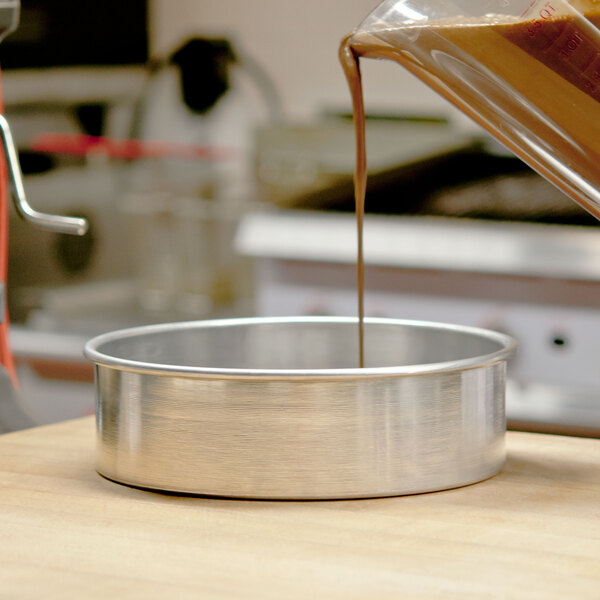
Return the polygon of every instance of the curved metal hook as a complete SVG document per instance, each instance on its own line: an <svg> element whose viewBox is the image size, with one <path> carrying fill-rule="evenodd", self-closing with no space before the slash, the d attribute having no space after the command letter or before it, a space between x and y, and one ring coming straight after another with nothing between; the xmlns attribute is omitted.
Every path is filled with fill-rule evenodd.
<svg viewBox="0 0 600 600"><path fill-rule="evenodd" d="M57 232L80 235L85 234L89 225L85 219L72 217L53 215L40 212L32 208L27 201L23 184L22 176L17 153L8 122L4 116L0 114L0 135L6 158L9 180L12 187L14 205L22 218L41 228Z"/></svg>

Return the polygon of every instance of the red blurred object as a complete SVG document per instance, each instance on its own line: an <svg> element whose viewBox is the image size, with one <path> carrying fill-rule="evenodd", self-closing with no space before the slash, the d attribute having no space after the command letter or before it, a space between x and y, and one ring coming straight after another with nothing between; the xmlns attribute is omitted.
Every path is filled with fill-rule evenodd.
<svg viewBox="0 0 600 600"><path fill-rule="evenodd" d="M97 154L104 154L112 158L127 159L134 159L156 157L169 157L187 159L196 159L218 161L224 161L232 159L235 155L235 150L208 146L199 146L174 142L156 141L146 141L108 138L101 136L92 136L81 134L70 134L44 133L35 137L31 144L31 149L42 152L80 155Z"/></svg>
<svg viewBox="0 0 600 600"><path fill-rule="evenodd" d="M7 168L4 153L0 153L0 264L0 280L4 285L5 302L4 315L3 321L0 325L0 361L9 374L15 388L19 388L13 354L10 347L9 336L9 317L6 299L7 289L8 254L9 240L9 228L8 197L9 199ZM0 82L0 113L4 113L4 108L2 98L2 87Z"/></svg>

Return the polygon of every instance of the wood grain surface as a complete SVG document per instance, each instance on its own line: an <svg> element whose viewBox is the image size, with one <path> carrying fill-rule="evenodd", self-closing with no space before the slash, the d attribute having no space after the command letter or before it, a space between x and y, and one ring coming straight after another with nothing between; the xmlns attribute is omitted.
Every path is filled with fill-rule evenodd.
<svg viewBox="0 0 600 600"><path fill-rule="evenodd" d="M94 421L88 418L0 436L0 598L328 598L600 598L600 440L582 439L510 432L507 437L510 458L500 475L476 485L444 492L386 499L318 502L262 502L173 496L128 488L103 479L94 470Z"/></svg>

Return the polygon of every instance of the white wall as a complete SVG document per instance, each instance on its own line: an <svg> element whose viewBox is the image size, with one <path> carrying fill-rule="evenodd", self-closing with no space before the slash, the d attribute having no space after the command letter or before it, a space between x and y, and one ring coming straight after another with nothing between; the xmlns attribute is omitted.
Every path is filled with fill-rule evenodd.
<svg viewBox="0 0 600 600"><path fill-rule="evenodd" d="M282 97L287 114L293 118L307 118L324 109L349 109L350 103L345 80L337 57L338 47L343 36L357 26L376 4L375 0L177 0L153 0L151 8L151 38L154 51L158 53L168 53L189 35L228 36L235 45L255 58L272 77ZM369 60L362 62L367 110L434 112L438 113L448 111L447 104L412 76L394 64Z"/></svg>

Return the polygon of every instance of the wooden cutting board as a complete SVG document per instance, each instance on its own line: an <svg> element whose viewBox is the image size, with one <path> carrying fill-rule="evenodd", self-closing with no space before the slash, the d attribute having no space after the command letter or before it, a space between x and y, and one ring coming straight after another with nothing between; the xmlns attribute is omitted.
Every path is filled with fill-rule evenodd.
<svg viewBox="0 0 600 600"><path fill-rule="evenodd" d="M103 479L94 470L94 423L92 417L0 436L0 598L258 598L263 599L306 598L348 599L361 598L600 598L600 440L584 439L508 432L509 460L501 473L490 480L465 488L429 494L385 499L317 502L242 501L168 495L128 488Z"/></svg>

